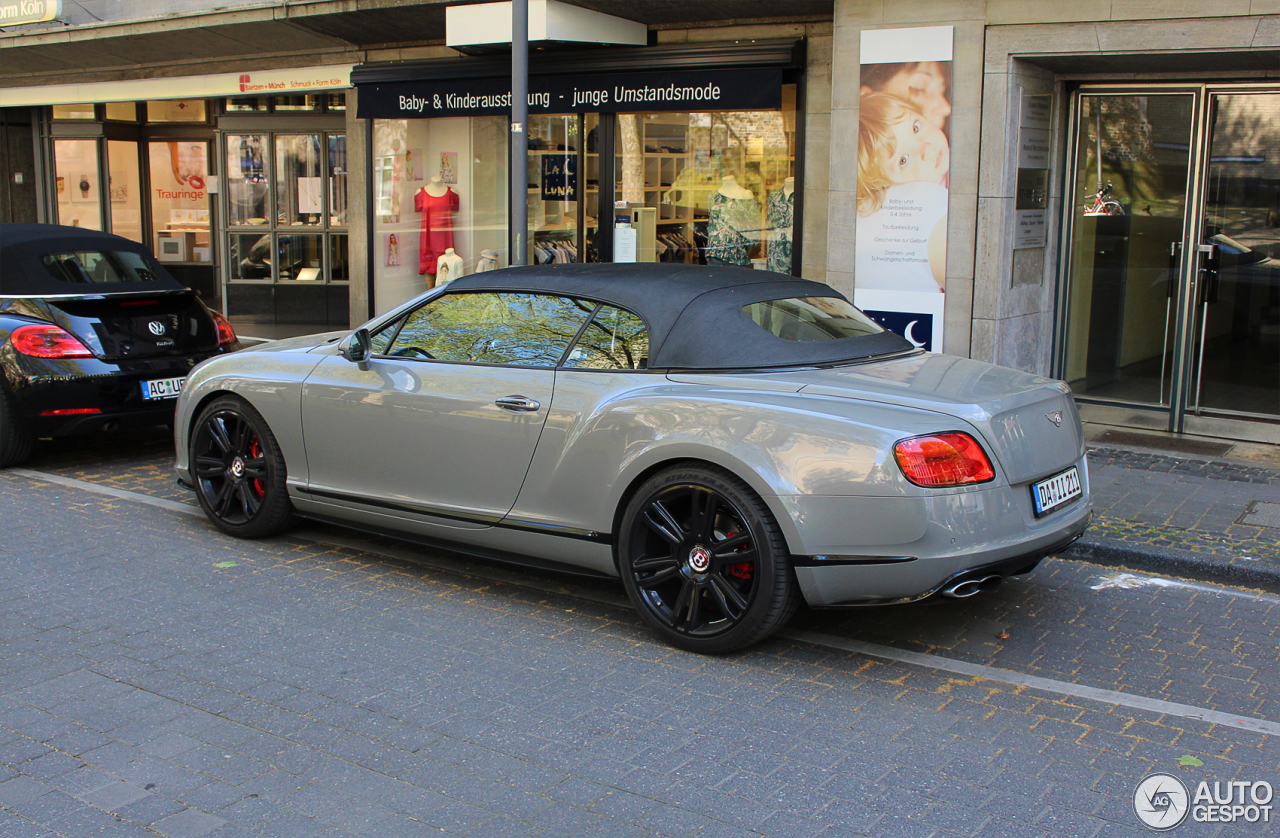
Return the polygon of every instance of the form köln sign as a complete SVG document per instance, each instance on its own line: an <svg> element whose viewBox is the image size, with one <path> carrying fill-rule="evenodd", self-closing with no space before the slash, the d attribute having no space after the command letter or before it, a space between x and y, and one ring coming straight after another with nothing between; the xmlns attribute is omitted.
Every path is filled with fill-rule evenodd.
<svg viewBox="0 0 1280 838"><path fill-rule="evenodd" d="M61 0L0 0L0 25L11 25L52 21L60 17L61 13Z"/></svg>

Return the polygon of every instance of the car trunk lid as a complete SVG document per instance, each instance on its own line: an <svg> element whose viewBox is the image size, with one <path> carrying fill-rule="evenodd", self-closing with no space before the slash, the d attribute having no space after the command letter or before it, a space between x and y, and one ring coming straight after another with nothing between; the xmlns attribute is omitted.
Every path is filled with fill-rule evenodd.
<svg viewBox="0 0 1280 838"><path fill-rule="evenodd" d="M52 322L79 338L99 359L118 360L180 355L215 351L218 346L217 326L193 290L133 292L47 298L46 302Z"/></svg>
<svg viewBox="0 0 1280 838"><path fill-rule="evenodd" d="M799 392L893 404L932 411L959 419L976 428L1012 483L1021 483L1047 476L1074 463L1083 453L1083 441L1075 405L1065 383L993 365L952 356L923 353L897 359L825 369L798 371L785 376L806 382ZM964 430L956 427L945 427L944 419L937 430Z"/></svg>

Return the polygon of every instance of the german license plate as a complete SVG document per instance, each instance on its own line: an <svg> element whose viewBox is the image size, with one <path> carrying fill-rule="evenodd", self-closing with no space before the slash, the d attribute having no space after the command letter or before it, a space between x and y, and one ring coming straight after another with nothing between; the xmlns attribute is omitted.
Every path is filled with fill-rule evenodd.
<svg viewBox="0 0 1280 838"><path fill-rule="evenodd" d="M141 383L143 398L149 400L176 398L181 392L185 383L185 377L174 378L145 381Z"/></svg>
<svg viewBox="0 0 1280 838"><path fill-rule="evenodd" d="M1031 488L1036 517L1040 517L1082 495L1082 488L1077 467L1073 466L1067 470L1035 484Z"/></svg>

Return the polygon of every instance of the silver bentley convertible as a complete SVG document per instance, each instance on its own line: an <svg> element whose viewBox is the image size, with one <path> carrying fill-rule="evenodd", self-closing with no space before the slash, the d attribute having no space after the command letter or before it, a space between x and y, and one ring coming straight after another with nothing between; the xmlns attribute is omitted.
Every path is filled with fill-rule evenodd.
<svg viewBox="0 0 1280 838"><path fill-rule="evenodd" d="M278 341L207 361L192 372L179 398L175 428L178 480L193 488L210 520L228 534L250 538L277 534L299 515L539 567L619 578L646 624L672 644L707 654L736 650L770 635L787 621L801 600L815 607L905 603L936 595L964 597L1034 568L1040 559L1080 537L1091 517L1081 424L1068 388L1060 382L957 357L925 353L877 325L827 285L761 271L696 266L604 264L507 269L460 278L349 332Z"/></svg>

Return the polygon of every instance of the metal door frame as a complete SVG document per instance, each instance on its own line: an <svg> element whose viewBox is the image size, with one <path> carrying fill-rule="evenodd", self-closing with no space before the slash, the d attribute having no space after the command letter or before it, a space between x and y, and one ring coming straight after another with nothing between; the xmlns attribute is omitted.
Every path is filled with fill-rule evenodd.
<svg viewBox="0 0 1280 838"><path fill-rule="evenodd" d="M1190 388L1196 363L1193 353L1196 342L1200 255L1197 249L1205 229L1205 198L1209 168L1210 135L1209 108L1216 93L1280 93L1280 84L1272 83L1126 84L1083 84L1072 90L1067 128L1067 169L1062 192L1062 219L1054 374L1065 378L1073 252L1072 242L1081 196L1074 194L1078 177L1080 113L1083 97L1102 95L1192 95L1193 109L1189 153L1188 177L1181 242L1182 251L1177 270L1170 396L1164 403L1155 404L1084 395L1074 396L1079 402L1168 415L1167 431L1181 434L1188 431L1187 420L1192 419L1192 432L1280 442L1280 418L1275 423L1249 413L1234 421L1228 412L1214 410L1212 418L1190 414Z"/></svg>

